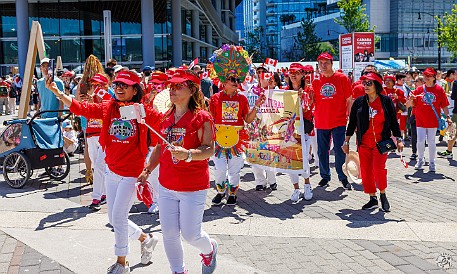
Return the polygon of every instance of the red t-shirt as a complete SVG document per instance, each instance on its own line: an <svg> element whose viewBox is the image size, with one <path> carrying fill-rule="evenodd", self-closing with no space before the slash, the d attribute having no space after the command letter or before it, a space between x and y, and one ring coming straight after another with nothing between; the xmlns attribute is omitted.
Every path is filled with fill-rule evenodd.
<svg viewBox="0 0 457 274"><path fill-rule="evenodd" d="M354 86L352 90L352 98L355 99L361 96L365 95L365 93L364 86L361 84L357 84L359 85Z"/></svg>
<svg viewBox="0 0 457 274"><path fill-rule="evenodd" d="M219 92L210 97L210 102L209 107L210 111L214 118L215 124L220 124L238 126L244 126L244 119L249 112L249 106L247 98L243 94L237 93L232 96L227 95L223 92Z"/></svg>
<svg viewBox="0 0 457 274"><path fill-rule="evenodd" d="M372 148L376 146L376 141L378 142L382 140L382 132L385 120L384 113L382 106L381 101L378 96L373 102L369 103L369 113L370 117L368 130L363 134L362 139L362 145ZM376 134L376 139L374 138Z"/></svg>
<svg viewBox="0 0 457 274"><path fill-rule="evenodd" d="M406 98L403 91L399 89L395 88L389 88L385 87L383 93L391 98L394 103L395 107L398 101L404 104L406 103ZM396 94L398 98L396 99L395 100L394 94Z"/></svg>
<svg viewBox="0 0 457 274"><path fill-rule="evenodd" d="M170 151L167 149L162 140L158 140L162 145L159 173L159 181L161 185L168 189L176 191L197 191L206 189L210 187L210 177L209 172L208 159L197 161L196 159L189 162L173 160ZM201 110L197 113L189 111L175 124L174 117L174 112L165 119L160 128L160 132L165 139L175 145L183 147L187 149L194 149L201 146L201 141L198 137L198 130L203 127L203 123L208 122L212 123L212 117L208 112ZM214 128L213 130L213 141L214 139Z"/></svg>
<svg viewBox="0 0 457 274"><path fill-rule="evenodd" d="M87 124L86 133L88 137L97 136L99 136L102 128L102 119L87 119Z"/></svg>
<svg viewBox="0 0 457 274"><path fill-rule="evenodd" d="M428 128L438 128L438 121L435 114L426 97L424 91L423 86L419 86L412 92L417 97L414 101L414 105L415 109L414 112L416 119L416 123L417 127ZM433 104L439 117L441 114L441 109L448 106L449 104L447 97L443 88L439 85L434 85L434 87L426 87L426 90L429 94L429 99Z"/></svg>
<svg viewBox="0 0 457 274"><path fill-rule="evenodd" d="M312 81L312 86L314 91L315 113L315 127L318 129L322 129L326 130L335 128L341 126L346 126L347 120L347 107L346 100L351 96L352 92L350 79L343 73L336 72L330 77L325 77L324 75L320 75L320 79Z"/></svg>

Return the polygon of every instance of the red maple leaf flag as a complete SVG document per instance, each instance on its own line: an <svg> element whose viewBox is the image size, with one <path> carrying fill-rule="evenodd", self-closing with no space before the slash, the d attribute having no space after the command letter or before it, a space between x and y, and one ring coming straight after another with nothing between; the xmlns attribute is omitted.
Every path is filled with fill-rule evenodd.
<svg viewBox="0 0 457 274"><path fill-rule="evenodd" d="M276 66L278 62L279 61L274 59L268 58L266 58L265 63L266 64L270 66L276 67Z"/></svg>
<svg viewBox="0 0 457 274"><path fill-rule="evenodd" d="M94 92L94 97L95 95L99 97L99 99L104 100L109 100L111 99L111 95L108 92L108 91L100 87L97 87Z"/></svg>
<svg viewBox="0 0 457 274"><path fill-rule="evenodd" d="M200 79L203 79L209 77L209 75L207 71L204 72L200 74Z"/></svg>
<svg viewBox="0 0 457 274"><path fill-rule="evenodd" d="M189 70L193 68L196 64L198 64L199 61L198 58L195 58L189 65L189 69L188 67Z"/></svg>
<svg viewBox="0 0 457 274"><path fill-rule="evenodd" d="M260 79L267 80L268 80L273 77L273 73L261 73L260 75Z"/></svg>
<svg viewBox="0 0 457 274"><path fill-rule="evenodd" d="M243 82L248 83L252 83L253 81L253 77L249 75L245 77L245 81Z"/></svg>

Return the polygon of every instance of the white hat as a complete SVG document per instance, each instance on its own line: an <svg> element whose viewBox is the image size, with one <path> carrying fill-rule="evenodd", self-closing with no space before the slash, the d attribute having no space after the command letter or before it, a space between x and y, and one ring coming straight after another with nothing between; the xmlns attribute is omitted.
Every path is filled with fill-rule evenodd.
<svg viewBox="0 0 457 274"><path fill-rule="evenodd" d="M123 67L122 65L115 65L113 68L115 73L119 72Z"/></svg>
<svg viewBox="0 0 457 274"><path fill-rule="evenodd" d="M357 152L351 150L346 156L346 160L342 167L343 173L347 176L349 180L355 183L360 184L362 183L360 168L360 163L359 156Z"/></svg>
<svg viewBox="0 0 457 274"><path fill-rule="evenodd" d="M65 128L72 128L72 125L70 121L66 121L62 123L62 127Z"/></svg>
<svg viewBox="0 0 457 274"><path fill-rule="evenodd" d="M83 76L83 74L76 74L74 78L76 79L84 77Z"/></svg>
<svg viewBox="0 0 457 274"><path fill-rule="evenodd" d="M41 58L40 65L42 65L44 63L49 63L50 59L48 58L43 58L42 60Z"/></svg>

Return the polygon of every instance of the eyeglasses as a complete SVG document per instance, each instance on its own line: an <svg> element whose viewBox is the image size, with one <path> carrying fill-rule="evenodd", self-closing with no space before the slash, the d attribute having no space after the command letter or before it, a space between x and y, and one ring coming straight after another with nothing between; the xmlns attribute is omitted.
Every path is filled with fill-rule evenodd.
<svg viewBox="0 0 457 274"><path fill-rule="evenodd" d="M126 89L130 86L126 84L121 82L116 82L114 83L113 84L113 88L115 89L119 87L119 88L124 89Z"/></svg>
<svg viewBox="0 0 457 274"><path fill-rule="evenodd" d="M238 78L233 77L229 77L228 79L227 77L227 80L233 83L237 83L240 84L241 82L242 81Z"/></svg>
<svg viewBox="0 0 457 274"><path fill-rule="evenodd" d="M363 81L362 84L364 86L368 86L368 87L373 85L375 83L372 81Z"/></svg>
<svg viewBox="0 0 457 274"><path fill-rule="evenodd" d="M312 74L312 72L310 71L305 71L304 74L307 75Z"/></svg>

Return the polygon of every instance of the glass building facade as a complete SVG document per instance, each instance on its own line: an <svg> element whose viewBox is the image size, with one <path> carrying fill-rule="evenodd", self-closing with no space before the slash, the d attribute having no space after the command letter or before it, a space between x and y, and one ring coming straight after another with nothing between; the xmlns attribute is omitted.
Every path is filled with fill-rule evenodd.
<svg viewBox="0 0 457 274"><path fill-rule="evenodd" d="M28 3L29 27L33 21L39 21L42 28L47 56L53 58L61 56L65 67L72 68L82 65L89 54L93 54L103 61L105 60L103 10L111 10L112 53L112 57L122 64L133 67L141 67L143 59L141 12L141 0L105 1L66 1L48 0ZM217 23L204 21L204 8L198 5L198 1L194 1L194 6L184 5L191 1L182 0L181 13L182 47L182 56L183 62L190 62L192 58L199 57L203 62L217 46L216 42L238 42L231 39L236 36L234 29L234 15L232 20L227 15L227 21L233 22L231 33L221 33L214 30L214 28L204 26L204 24L212 26ZM173 45L171 36L173 29L171 0L158 1L154 0L154 25L149 27L154 28L154 53L157 67L171 65L173 52L177 50ZM1 73L4 74L7 67L18 64L18 51L16 13L16 5L10 1L0 1L0 61ZM235 1L229 1L231 9L235 10ZM212 41L207 41L207 37L211 37ZM210 8L217 12L215 6ZM200 44L196 48L194 43ZM220 10L224 5L219 5ZM228 2L223 0L218 2ZM213 32L208 35L208 31ZM195 27L194 22L198 23Z"/></svg>

